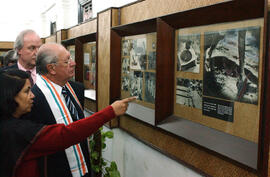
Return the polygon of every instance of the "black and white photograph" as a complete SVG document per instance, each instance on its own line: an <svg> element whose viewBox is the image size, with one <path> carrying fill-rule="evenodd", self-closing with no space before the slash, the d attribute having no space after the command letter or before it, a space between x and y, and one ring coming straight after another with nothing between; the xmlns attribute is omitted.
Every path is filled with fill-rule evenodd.
<svg viewBox="0 0 270 177"><path fill-rule="evenodd" d="M128 91L129 89L129 76L122 76L122 80L121 89L125 91Z"/></svg>
<svg viewBox="0 0 270 177"><path fill-rule="evenodd" d="M122 74L129 74L130 66L130 62L129 58L122 58Z"/></svg>
<svg viewBox="0 0 270 177"><path fill-rule="evenodd" d="M202 80L197 80L181 78L177 78L176 83L176 103L181 104L186 106L195 108L200 109L202 109Z"/></svg>
<svg viewBox="0 0 270 177"><path fill-rule="evenodd" d="M152 49L154 49L155 51L156 47L156 42L152 42Z"/></svg>
<svg viewBox="0 0 270 177"><path fill-rule="evenodd" d="M151 51L150 53L149 51L148 58L148 70L155 70L156 68L156 52L155 51Z"/></svg>
<svg viewBox="0 0 270 177"><path fill-rule="evenodd" d="M91 71L89 76L90 80L88 81L90 81L90 85L93 87L95 87L96 83L96 73L92 71Z"/></svg>
<svg viewBox="0 0 270 177"><path fill-rule="evenodd" d="M92 63L91 66L90 79L90 83L94 88L96 84L96 63Z"/></svg>
<svg viewBox="0 0 270 177"><path fill-rule="evenodd" d="M70 48L69 50L70 54L70 56L75 62L75 49L74 48Z"/></svg>
<svg viewBox="0 0 270 177"><path fill-rule="evenodd" d="M130 52L129 50L130 58L130 68L136 70L145 70L146 68L146 38L140 38L138 39L134 39L130 44Z"/></svg>
<svg viewBox="0 0 270 177"><path fill-rule="evenodd" d="M130 74L130 95L133 96L137 96L138 101L139 100L142 100L142 95L143 79L143 72L139 71L131 71Z"/></svg>
<svg viewBox="0 0 270 177"><path fill-rule="evenodd" d="M195 73L199 73L200 65L200 34L190 34L186 35L178 34L177 41L177 71L182 71Z"/></svg>
<svg viewBox="0 0 270 177"><path fill-rule="evenodd" d="M149 102L154 104L155 102L155 98L156 82L156 74L151 72L145 72L145 87L144 91L145 89L144 101Z"/></svg>
<svg viewBox="0 0 270 177"><path fill-rule="evenodd" d="M84 65L83 69L84 71L84 80L87 80L88 82L90 73L89 66L88 65Z"/></svg>
<svg viewBox="0 0 270 177"><path fill-rule="evenodd" d="M209 96L221 98L236 101L252 104L258 104L258 73L260 57L259 50L260 52L260 27L249 27L245 28L241 28L219 31L209 32L205 33L204 51L204 59L203 94Z"/></svg>
<svg viewBox="0 0 270 177"><path fill-rule="evenodd" d="M96 63L96 46L95 45L91 47L91 53L92 59L92 63Z"/></svg>
<svg viewBox="0 0 270 177"><path fill-rule="evenodd" d="M129 56L130 46L130 41L132 40L122 40L122 56Z"/></svg>

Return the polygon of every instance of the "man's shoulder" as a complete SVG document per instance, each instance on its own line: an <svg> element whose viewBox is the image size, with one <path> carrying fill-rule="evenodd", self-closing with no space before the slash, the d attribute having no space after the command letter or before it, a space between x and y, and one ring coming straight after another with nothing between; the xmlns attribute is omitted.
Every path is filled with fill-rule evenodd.
<svg viewBox="0 0 270 177"><path fill-rule="evenodd" d="M84 89L84 85L82 83L74 81L69 81L69 82L72 87L73 88L77 88L85 90Z"/></svg>
<svg viewBox="0 0 270 177"><path fill-rule="evenodd" d="M31 89L32 93L35 95L34 100L34 105L37 104L44 104L45 101L46 103L46 99L44 94L39 87L35 84Z"/></svg>
<svg viewBox="0 0 270 177"><path fill-rule="evenodd" d="M0 69L0 71L4 71L12 69L18 69L18 67L17 63L14 64L10 66L7 66Z"/></svg>
<svg viewBox="0 0 270 177"><path fill-rule="evenodd" d="M34 94L43 94L39 87L35 84L31 89L31 90ZM35 96L36 96L37 95L35 95Z"/></svg>

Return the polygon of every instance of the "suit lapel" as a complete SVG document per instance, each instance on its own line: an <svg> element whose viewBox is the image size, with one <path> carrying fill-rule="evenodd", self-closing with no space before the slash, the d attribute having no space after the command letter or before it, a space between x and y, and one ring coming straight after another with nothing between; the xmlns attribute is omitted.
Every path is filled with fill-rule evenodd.
<svg viewBox="0 0 270 177"><path fill-rule="evenodd" d="M81 108L77 103L77 102L72 95L68 89L68 93L73 103L76 108L76 109L78 112L80 120L82 118L84 118L84 114L82 109ZM75 86L70 84L74 91L77 96L77 94L76 89L73 87ZM82 101L80 100L79 100L80 102Z"/></svg>
<svg viewBox="0 0 270 177"><path fill-rule="evenodd" d="M41 123L51 124L55 124L56 122L52 112L48 103L47 100L42 92L37 85L34 85L32 89L33 94L35 95L34 102L33 111L37 110L38 111L42 110L42 112L41 113L36 112L35 115L37 115L42 114L42 119L44 118L47 120L40 120L42 121ZM38 107L38 109L35 109L35 107Z"/></svg>

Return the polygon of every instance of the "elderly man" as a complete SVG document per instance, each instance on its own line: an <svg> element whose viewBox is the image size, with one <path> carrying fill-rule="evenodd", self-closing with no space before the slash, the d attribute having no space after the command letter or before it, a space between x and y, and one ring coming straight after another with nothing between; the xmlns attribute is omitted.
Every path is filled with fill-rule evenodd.
<svg viewBox="0 0 270 177"><path fill-rule="evenodd" d="M41 45L37 54L36 67L37 74L36 85L33 86L32 91L35 95L33 108L28 118L36 122L46 124L53 124L60 123L69 124L84 117L83 111L84 89L83 84L69 81L74 76L76 63L72 59L69 52L60 44L52 43ZM47 174L48 177L72 177L90 176L90 165L87 141L85 140L79 144L69 147L64 151L53 154L41 160L40 165L47 166L47 170L41 173Z"/></svg>
<svg viewBox="0 0 270 177"><path fill-rule="evenodd" d="M35 31L31 30L23 30L17 37L14 44L14 50L16 50L18 61L17 63L9 67L4 68L5 70L14 68L22 70L28 72L31 76L31 86L32 84L32 87L36 80L36 67L35 69L36 63L36 55L38 50L42 43L40 38Z"/></svg>

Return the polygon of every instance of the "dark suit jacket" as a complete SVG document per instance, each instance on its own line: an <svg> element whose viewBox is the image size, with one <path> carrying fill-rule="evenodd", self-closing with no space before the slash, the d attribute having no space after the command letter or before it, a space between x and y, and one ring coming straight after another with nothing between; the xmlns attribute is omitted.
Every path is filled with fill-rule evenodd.
<svg viewBox="0 0 270 177"><path fill-rule="evenodd" d="M35 95L34 102L31 113L30 113L23 118L25 119L29 119L35 122L48 125L56 123L55 119L47 101L44 95L41 91L37 86L37 85L32 86L32 91ZM39 163L41 172L41 177L44 173L44 170L47 171L47 176L50 177L72 177L69 166L65 151L61 151L54 154L47 156L47 170L43 168L46 162L45 163L45 158L42 158ZM76 94L82 106L84 106L84 88L83 84L77 82L73 82L71 81L69 82ZM90 174L90 164L89 153L87 144L87 140L84 141L80 143L88 169L88 170ZM71 98L74 104L77 109L80 118L84 118L84 114L83 113L71 95Z"/></svg>
<svg viewBox="0 0 270 177"><path fill-rule="evenodd" d="M17 63L14 64L10 66L7 66L0 69L0 71L4 71L10 69L18 69L18 67Z"/></svg>

